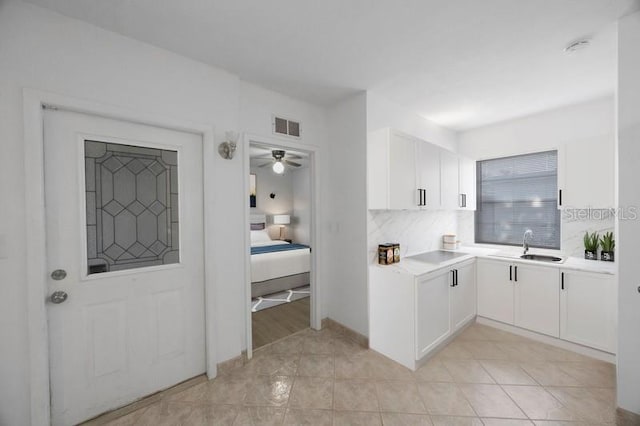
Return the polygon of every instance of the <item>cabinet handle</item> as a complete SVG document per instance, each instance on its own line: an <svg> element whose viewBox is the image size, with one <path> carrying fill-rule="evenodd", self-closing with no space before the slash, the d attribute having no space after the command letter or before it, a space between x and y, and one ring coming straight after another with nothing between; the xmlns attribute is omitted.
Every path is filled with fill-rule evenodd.
<svg viewBox="0 0 640 426"><path fill-rule="evenodd" d="M559 206L562 206L562 189L559 189L559 194L558 198Z"/></svg>
<svg viewBox="0 0 640 426"><path fill-rule="evenodd" d="M453 270L455 271L455 275L454 273L455 279L455 286L458 286L458 271L457 269Z"/></svg>
<svg viewBox="0 0 640 426"><path fill-rule="evenodd" d="M561 275L561 289L564 290L565 290L564 276L564 272L562 272Z"/></svg>
<svg viewBox="0 0 640 426"><path fill-rule="evenodd" d="M466 195L465 193L461 193L460 196L460 207L462 208L466 208L467 206L466 199Z"/></svg>
<svg viewBox="0 0 640 426"><path fill-rule="evenodd" d="M515 266L514 269L514 281L517 282L518 280L517 276L518 266Z"/></svg>
<svg viewBox="0 0 640 426"><path fill-rule="evenodd" d="M455 287L455 270L451 270L451 287Z"/></svg>
<svg viewBox="0 0 640 426"><path fill-rule="evenodd" d="M426 206L426 190L421 188L420 188L416 191L418 191L418 206Z"/></svg>
<svg viewBox="0 0 640 426"><path fill-rule="evenodd" d="M511 281L513 280L512 275L512 270L513 266L511 265L510 264L509 280Z"/></svg>

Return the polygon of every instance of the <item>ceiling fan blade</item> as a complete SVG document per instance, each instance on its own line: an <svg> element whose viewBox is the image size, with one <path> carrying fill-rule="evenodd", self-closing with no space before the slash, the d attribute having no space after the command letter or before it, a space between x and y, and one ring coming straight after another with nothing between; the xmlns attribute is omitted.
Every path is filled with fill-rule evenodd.
<svg viewBox="0 0 640 426"><path fill-rule="evenodd" d="M282 161L288 165L295 167L299 167L302 165L299 163L293 162L285 159Z"/></svg>
<svg viewBox="0 0 640 426"><path fill-rule="evenodd" d="M296 154L286 154L286 158L291 159L302 159L303 157Z"/></svg>
<svg viewBox="0 0 640 426"><path fill-rule="evenodd" d="M264 167L268 166L272 164L272 161L267 161L269 162L265 162L265 163L258 166L259 167Z"/></svg>

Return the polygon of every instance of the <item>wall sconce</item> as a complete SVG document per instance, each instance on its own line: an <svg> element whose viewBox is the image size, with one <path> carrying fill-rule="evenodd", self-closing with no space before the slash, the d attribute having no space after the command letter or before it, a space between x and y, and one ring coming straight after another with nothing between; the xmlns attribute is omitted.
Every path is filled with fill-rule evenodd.
<svg viewBox="0 0 640 426"><path fill-rule="evenodd" d="M237 147L237 142L239 135L237 132L231 131L227 131L225 134L226 141L221 143L218 148L218 152L222 158L231 160L233 158L235 151Z"/></svg>

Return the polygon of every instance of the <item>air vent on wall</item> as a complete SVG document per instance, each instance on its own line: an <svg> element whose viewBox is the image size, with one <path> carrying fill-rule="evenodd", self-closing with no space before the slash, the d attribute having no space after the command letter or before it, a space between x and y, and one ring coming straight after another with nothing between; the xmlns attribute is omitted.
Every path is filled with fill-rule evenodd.
<svg viewBox="0 0 640 426"><path fill-rule="evenodd" d="M272 125L273 123L273 131L275 134L291 136L292 137L299 138L301 133L300 122L289 120L285 118L279 117L274 115Z"/></svg>

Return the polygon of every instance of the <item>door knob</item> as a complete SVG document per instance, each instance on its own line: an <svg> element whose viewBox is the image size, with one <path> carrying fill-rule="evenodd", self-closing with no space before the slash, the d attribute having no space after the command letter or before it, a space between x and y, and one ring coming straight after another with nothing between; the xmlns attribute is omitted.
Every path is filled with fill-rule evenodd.
<svg viewBox="0 0 640 426"><path fill-rule="evenodd" d="M54 270L51 274L51 278L54 280L63 280L67 275L66 271L62 269L56 269L58 270Z"/></svg>
<svg viewBox="0 0 640 426"><path fill-rule="evenodd" d="M50 297L50 301L55 304L59 304L62 303L67 300L68 296L67 292L61 291L56 291L52 293Z"/></svg>

